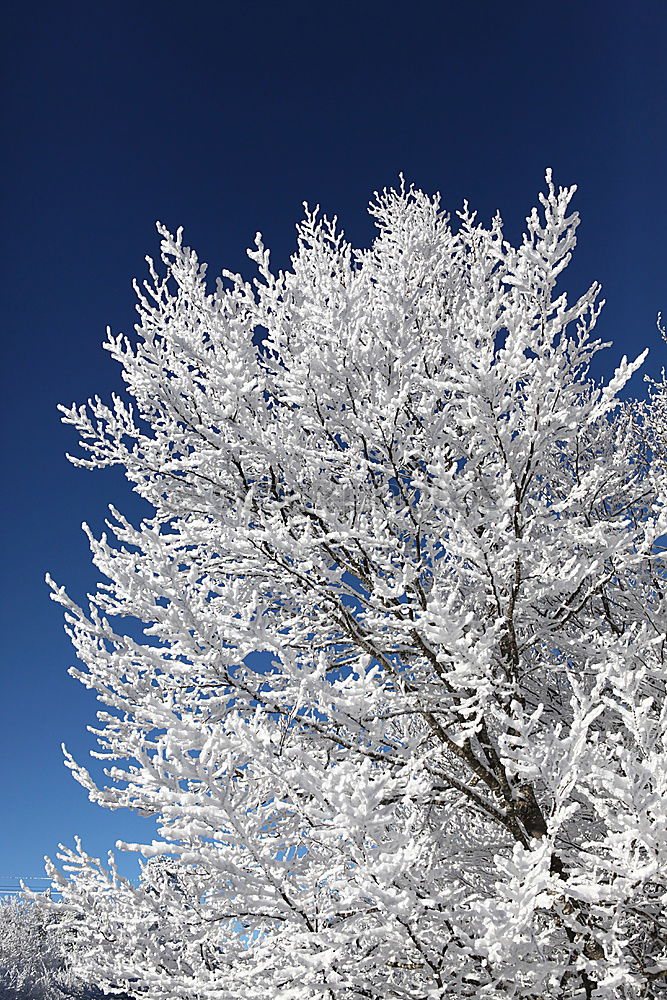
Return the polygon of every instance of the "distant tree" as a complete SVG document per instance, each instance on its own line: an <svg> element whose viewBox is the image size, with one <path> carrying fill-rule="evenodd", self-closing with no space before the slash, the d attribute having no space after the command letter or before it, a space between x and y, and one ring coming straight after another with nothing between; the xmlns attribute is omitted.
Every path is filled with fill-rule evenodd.
<svg viewBox="0 0 667 1000"><path fill-rule="evenodd" d="M645 406L621 402L620 392L643 359L622 363L606 386L594 383L588 366L602 345L591 337L600 309L597 284L572 305L555 287L575 245L578 217L568 209L574 189L555 189L550 178L518 247L506 242L499 217L486 229L465 206L454 229L435 198L412 188L381 192L369 208L379 230L370 250L353 251L333 223L307 210L289 272L273 273L260 237L250 255L259 270L254 284L226 271L211 292L195 253L161 227L163 275L150 263L150 280L141 288L136 341L109 334L106 347L121 367L130 398L63 408L64 420L80 433L83 468L118 466L155 513L136 527L113 509L107 537L89 539L103 582L85 611L53 584L82 666L71 672L107 706L95 731L110 783L102 788L67 754L67 764L95 802L157 816L160 841L131 847L151 860L138 887L77 849L62 852L68 875L49 868L66 903L82 920L83 972L152 1000L539 998L655 998L667 996L667 702L665 696L665 603L666 465L652 460L660 434L660 386Z"/></svg>
<svg viewBox="0 0 667 1000"><path fill-rule="evenodd" d="M0 900L0 996L5 1000L89 1000L102 994L81 981L72 971L72 939L63 926L57 906L52 904L48 907L16 898Z"/></svg>

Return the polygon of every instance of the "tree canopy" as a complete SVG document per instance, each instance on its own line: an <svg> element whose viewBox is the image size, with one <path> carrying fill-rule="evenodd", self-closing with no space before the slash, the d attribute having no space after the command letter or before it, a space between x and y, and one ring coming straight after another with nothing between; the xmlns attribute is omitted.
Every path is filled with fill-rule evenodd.
<svg viewBox="0 0 667 1000"><path fill-rule="evenodd" d="M622 364L605 385L592 379L589 363L602 346L593 333L601 308L597 284L572 304L558 285L575 245L574 188L555 188L550 176L517 247L506 240L500 218L482 225L466 204L454 224L435 198L406 185L377 194L369 209L378 229L370 249L353 250L333 221L307 208L289 270L274 272L260 236L252 252L256 281L225 271L213 290L195 253L161 226L161 262L139 288L137 338L109 334L106 348L122 369L127 396L62 408L83 449L71 460L89 469L117 465L155 513L136 525L112 508L108 535L88 537L102 581L84 609L54 583L81 666L70 671L103 702L95 732L109 781L100 785L67 754L67 764L95 802L157 816L160 841L128 847L148 858L138 887L77 848L62 852L66 875L49 866L65 904L81 927L82 965L103 983L152 1000L518 998L549 1000L664 997L667 986L667 703L665 697L665 393L661 383L641 405L621 392L644 358Z"/></svg>

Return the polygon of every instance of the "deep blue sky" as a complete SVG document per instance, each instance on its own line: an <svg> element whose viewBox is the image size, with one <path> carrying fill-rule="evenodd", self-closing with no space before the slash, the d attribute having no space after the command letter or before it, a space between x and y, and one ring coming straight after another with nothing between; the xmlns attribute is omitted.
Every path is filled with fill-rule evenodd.
<svg viewBox="0 0 667 1000"><path fill-rule="evenodd" d="M467 197L486 219L499 207L513 236L519 232L550 164L558 182L579 184L580 246L567 285L575 294L595 278L602 281L608 304L599 329L616 343L599 368L649 343L653 372L664 363L655 314L667 310L667 45L667 5L664 1L454 2L261 2L165 3L16 5L4 23L2 134L5 140L2 369L4 504L0 758L4 813L0 827L0 885L5 874L42 874L41 856L79 832L90 853L105 853L117 838L137 839L151 829L147 821L93 807L62 765L59 743L85 758L96 702L65 674L73 656L42 578L47 570L80 598L95 582L80 521L99 527L110 500L129 513L136 507L121 475L75 471L63 459L74 438L58 421L55 404L109 393L120 381L101 344L106 326L129 331L134 320L131 277L144 275L144 254L157 252L154 221L180 226L215 274L222 266L247 270L244 249L261 229L279 266L287 261L303 199L338 215L352 240L364 244L372 231L364 209L373 189L393 183L399 171L427 190L440 190L452 211Z"/></svg>

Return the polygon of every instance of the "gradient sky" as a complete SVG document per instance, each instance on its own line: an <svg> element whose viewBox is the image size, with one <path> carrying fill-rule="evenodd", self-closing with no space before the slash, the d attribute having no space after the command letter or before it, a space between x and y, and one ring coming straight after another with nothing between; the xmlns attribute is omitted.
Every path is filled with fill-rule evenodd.
<svg viewBox="0 0 667 1000"><path fill-rule="evenodd" d="M144 254L157 252L155 219L184 230L214 275L223 266L252 273L243 251L261 229L279 267L286 264L304 199L338 215L352 241L365 245L373 230L364 208L374 189L394 183L399 172L429 191L440 190L451 212L467 197L485 220L500 208L509 236L516 238L543 182L544 168L552 165L557 182L580 185L575 204L582 216L579 248L565 284L574 295L599 278L608 304L598 330L615 344L600 360L598 374L607 374L621 355L651 346L648 369L656 373L667 358L654 324L659 309L667 313L667 3L611 0L561 0L557 3L442 0L435 2L260 2L19 4L3 23L4 240L2 334L3 558L0 774L5 810L0 825L0 890L8 875L42 875L42 856L79 833L89 853L103 856L118 838L134 840L153 835L150 821L93 807L62 765L61 742L84 761L92 739L85 728L94 722L95 700L65 673L74 658L43 580L47 569L80 600L95 584L81 520L99 530L109 501L130 515L138 507L120 472L88 473L69 467L63 453L76 447L73 434L59 424L55 405L121 388L114 365L100 347L106 325L129 332L135 319L131 277L144 275Z"/></svg>

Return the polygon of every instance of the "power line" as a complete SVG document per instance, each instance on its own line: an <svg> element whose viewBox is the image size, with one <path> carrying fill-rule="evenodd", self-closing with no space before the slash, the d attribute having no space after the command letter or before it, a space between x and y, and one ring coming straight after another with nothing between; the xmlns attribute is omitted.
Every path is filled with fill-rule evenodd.
<svg viewBox="0 0 667 1000"><path fill-rule="evenodd" d="M17 875L4 873L0 873L0 880L7 879L14 879L23 880L27 879L32 880L40 880L51 881L49 877L45 876L21 875Z"/></svg>

